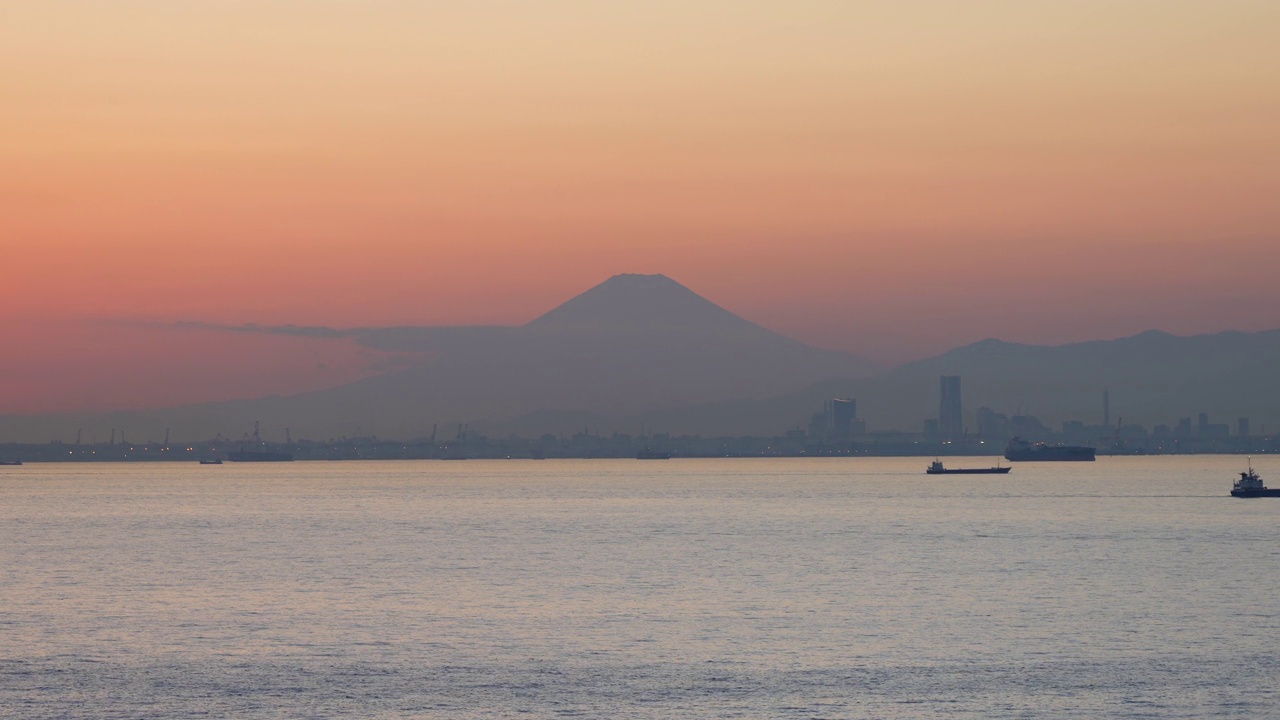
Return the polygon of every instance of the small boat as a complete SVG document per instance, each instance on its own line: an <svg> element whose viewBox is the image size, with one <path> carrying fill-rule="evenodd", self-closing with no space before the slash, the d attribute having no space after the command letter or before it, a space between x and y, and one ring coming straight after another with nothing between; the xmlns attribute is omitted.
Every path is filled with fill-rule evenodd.
<svg viewBox="0 0 1280 720"><path fill-rule="evenodd" d="M1266 487L1261 479L1253 469L1250 462L1248 469L1239 473L1240 477L1234 484L1230 493L1233 497L1244 498L1271 497L1280 497L1280 488L1272 489Z"/></svg>
<svg viewBox="0 0 1280 720"><path fill-rule="evenodd" d="M223 460L216 458L211 459L203 459L199 460L199 464L204 465L219 465L223 464Z"/></svg>
<svg viewBox="0 0 1280 720"><path fill-rule="evenodd" d="M670 453L654 450L646 447L637 453L636 458L640 460L665 460L671 457Z"/></svg>
<svg viewBox="0 0 1280 720"><path fill-rule="evenodd" d="M19 466L23 465L22 461L18 460L0 460L0 466Z"/></svg>
<svg viewBox="0 0 1280 720"><path fill-rule="evenodd" d="M935 459L926 470L926 474L1006 474L1011 471L1011 467L1002 467L998 465L994 467L986 468L959 468L949 469L944 467L943 463L939 460Z"/></svg>

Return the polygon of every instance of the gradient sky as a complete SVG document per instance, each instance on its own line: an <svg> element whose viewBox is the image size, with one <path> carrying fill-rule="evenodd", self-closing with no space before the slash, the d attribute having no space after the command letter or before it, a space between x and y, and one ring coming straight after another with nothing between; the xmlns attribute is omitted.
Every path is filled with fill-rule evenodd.
<svg viewBox="0 0 1280 720"><path fill-rule="evenodd" d="M173 321L355 325L521 323L618 272L663 273L747 318L807 342L894 364L987 337L1044 344L1120 336L1155 328L1181 333L1280 327L1280 2L814 2L550 0L546 2L43 0L0 4L0 329L0 412L166 404L336 384L368 372L369 356L343 343L164 330Z"/></svg>

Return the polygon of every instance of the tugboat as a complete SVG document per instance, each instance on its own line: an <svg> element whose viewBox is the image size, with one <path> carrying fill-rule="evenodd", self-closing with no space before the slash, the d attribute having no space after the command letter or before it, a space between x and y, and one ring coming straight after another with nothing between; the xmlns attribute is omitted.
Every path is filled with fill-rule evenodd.
<svg viewBox="0 0 1280 720"><path fill-rule="evenodd" d="M1272 497L1280 497L1280 488L1272 489L1265 487L1261 479L1249 464L1247 471L1239 472L1240 478L1234 483L1230 494L1234 497L1243 498Z"/></svg>
<svg viewBox="0 0 1280 720"><path fill-rule="evenodd" d="M935 459L926 470L926 474L1006 474L1010 472L1011 467L1002 467L998 465L994 467L986 468L963 468L947 469L940 460Z"/></svg>

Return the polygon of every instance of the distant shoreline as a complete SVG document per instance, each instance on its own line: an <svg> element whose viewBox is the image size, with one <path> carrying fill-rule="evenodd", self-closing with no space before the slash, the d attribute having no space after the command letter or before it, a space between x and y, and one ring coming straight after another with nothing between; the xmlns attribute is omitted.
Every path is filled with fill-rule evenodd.
<svg viewBox="0 0 1280 720"><path fill-rule="evenodd" d="M502 452L497 448L473 448L429 452L419 448L401 448L399 452L385 446L336 448L330 447L270 446L272 450L286 450L294 456L294 462L394 461L523 460L637 460L635 452L531 453ZM179 449L138 449L127 451L104 449L69 450L65 447L0 445L0 461L19 461L24 464L84 463L197 463L202 460L225 459L225 453ZM881 458L923 458L944 457L1003 458L1003 451L993 447L992 451L958 451L932 448L913 451L876 451L868 449L824 452L784 452L740 453L684 452L677 449L666 450L672 460L714 459ZM1118 453L1098 451L1098 458L1213 455L1235 456L1280 454L1280 448L1272 446L1238 450L1172 450L1137 453ZM262 463L226 461L226 465L253 465ZM0 466L0 473L12 469L17 470L22 466Z"/></svg>

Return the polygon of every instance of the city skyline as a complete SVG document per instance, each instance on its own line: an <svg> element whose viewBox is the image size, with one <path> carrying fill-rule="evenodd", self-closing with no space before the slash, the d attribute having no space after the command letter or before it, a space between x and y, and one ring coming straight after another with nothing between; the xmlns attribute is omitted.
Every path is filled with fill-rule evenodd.
<svg viewBox="0 0 1280 720"><path fill-rule="evenodd" d="M647 431L642 423L638 434L585 428L569 433L536 433L525 438L514 433L495 438L471 431L468 424L459 424L453 436L434 423L428 436L392 438L369 436L320 439L294 436L285 426L282 441L261 433L260 422L240 437L184 438L171 442L169 428L165 427L163 441L145 434L141 439L127 437L123 429L113 428L105 442L92 429L87 439L79 428L72 442L56 439L47 443L0 443L0 460L20 455L29 460L54 462L189 461L220 465L222 460L256 462L269 460L456 459L636 458L705 457L962 456L995 454L1004 445L1007 460L1015 447L1065 447L1091 461L1096 453L1106 455L1235 454L1273 453L1280 449L1280 435L1269 435L1264 423L1254 435L1250 417L1237 417L1233 423L1213 423L1206 411L1180 418L1174 425L1160 423L1149 429L1140 423L1109 423L1110 391L1104 387L1101 398L1101 424L1075 419L1062 421L1060 430L1048 427L1037 416L1022 414L1008 415L983 405L966 414L960 402L962 376L940 375L939 417L955 416L951 423L924 417L920 428L869 428L866 421L858 418L856 397L837 397L822 401L822 411L814 414L806 431L798 427L773 436L709 436ZM971 416L977 421L972 432L964 420Z"/></svg>

